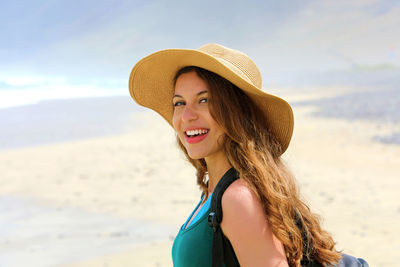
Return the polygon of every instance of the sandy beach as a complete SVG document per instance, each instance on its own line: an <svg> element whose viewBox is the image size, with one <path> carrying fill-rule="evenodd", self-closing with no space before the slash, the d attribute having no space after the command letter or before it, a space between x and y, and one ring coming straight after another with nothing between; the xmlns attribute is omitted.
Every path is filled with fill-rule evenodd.
<svg viewBox="0 0 400 267"><path fill-rule="evenodd" d="M0 267L29 266L95 267L99 266L172 266L170 252L174 236L199 199L200 193L195 183L194 170L185 160L177 148L173 129L160 117L151 111L121 109L118 125L112 126L121 130L71 139L65 138L23 146L8 147L0 151L0 224ZM283 157L297 177L302 193L314 212L319 213L324 219L324 227L334 235L338 248L347 253L366 259L372 267L396 267L400 261L400 228L400 199L397 192L400 187L400 147L396 138L400 130L400 123L394 120L368 119L363 118L319 115L318 100L334 97L338 94L346 95L347 90L325 91L321 89L302 93L287 89L280 95L294 105L295 127L292 143ZM107 111L118 107L118 100L111 105L104 105L99 118ZM105 127L113 120L113 115L96 122ZM20 132L20 136L38 134L32 130ZM84 123L78 123L77 129L95 127ZM384 136L392 136L393 142L384 142ZM64 124L59 122L56 127L67 130ZM77 113L75 120L79 122L80 118ZM85 106L81 105L80 111L84 111Z"/></svg>

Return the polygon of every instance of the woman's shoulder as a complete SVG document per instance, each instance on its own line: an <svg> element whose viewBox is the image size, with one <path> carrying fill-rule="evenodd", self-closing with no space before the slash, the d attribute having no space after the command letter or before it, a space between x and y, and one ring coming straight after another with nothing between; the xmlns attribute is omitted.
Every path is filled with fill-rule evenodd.
<svg viewBox="0 0 400 267"><path fill-rule="evenodd" d="M222 196L221 204L224 213L229 212L232 208L233 210L242 209L248 210L251 212L253 208L261 206L261 202L253 191L248 186L244 180L238 179L231 184L226 190Z"/></svg>
<svg viewBox="0 0 400 267"><path fill-rule="evenodd" d="M223 215L221 225L225 234L229 237L231 233L240 231L241 232L252 228L252 224L257 221L265 221L266 217L261 204L256 195L249 187L244 180L238 179L227 188L222 197L221 203Z"/></svg>

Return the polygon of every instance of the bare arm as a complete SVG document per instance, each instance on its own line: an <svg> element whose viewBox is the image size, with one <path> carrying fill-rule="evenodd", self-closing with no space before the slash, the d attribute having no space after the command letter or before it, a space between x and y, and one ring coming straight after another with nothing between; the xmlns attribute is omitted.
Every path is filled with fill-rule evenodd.
<svg viewBox="0 0 400 267"><path fill-rule="evenodd" d="M251 190L247 187L243 181L239 179L232 184L225 192L222 198L223 219L221 225L222 230L231 243L241 266L246 267L256 267L260 266L277 267L286 267L288 266L283 245L273 234L269 223L259 200Z"/></svg>

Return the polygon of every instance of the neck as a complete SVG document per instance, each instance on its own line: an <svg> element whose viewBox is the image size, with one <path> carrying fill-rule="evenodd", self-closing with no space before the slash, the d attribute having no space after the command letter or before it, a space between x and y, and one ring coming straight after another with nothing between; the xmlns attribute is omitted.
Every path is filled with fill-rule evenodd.
<svg viewBox="0 0 400 267"><path fill-rule="evenodd" d="M208 183L209 181L208 188L208 193L212 193L215 187L224 174L231 168L231 166L228 161L224 153L218 157L209 158L205 158L205 159L207 165L208 177L209 178Z"/></svg>

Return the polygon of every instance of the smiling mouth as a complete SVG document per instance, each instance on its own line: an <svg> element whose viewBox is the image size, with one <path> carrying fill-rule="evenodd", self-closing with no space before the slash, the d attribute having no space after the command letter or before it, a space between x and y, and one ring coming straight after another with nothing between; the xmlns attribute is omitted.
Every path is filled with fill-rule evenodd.
<svg viewBox="0 0 400 267"><path fill-rule="evenodd" d="M200 142L206 138L209 132L209 130L207 129L195 129L197 130L193 130L185 131L185 139L187 143L191 144L195 144Z"/></svg>
<svg viewBox="0 0 400 267"><path fill-rule="evenodd" d="M198 129L200 130L195 130L185 131L185 133L186 137L191 138L204 135L208 133L210 131L207 129Z"/></svg>

